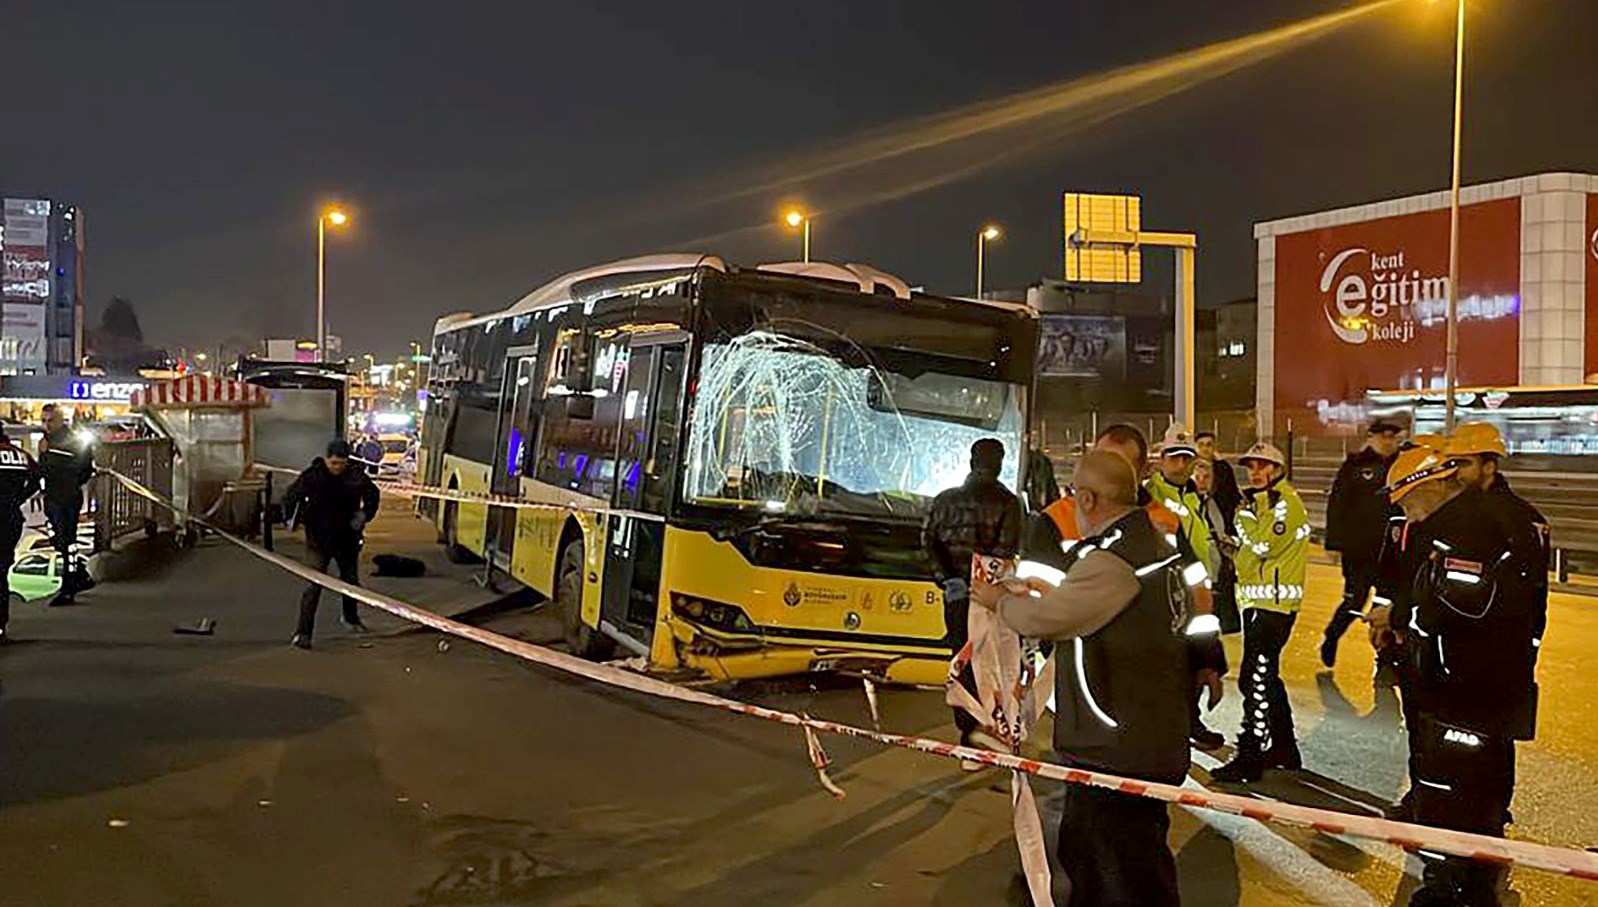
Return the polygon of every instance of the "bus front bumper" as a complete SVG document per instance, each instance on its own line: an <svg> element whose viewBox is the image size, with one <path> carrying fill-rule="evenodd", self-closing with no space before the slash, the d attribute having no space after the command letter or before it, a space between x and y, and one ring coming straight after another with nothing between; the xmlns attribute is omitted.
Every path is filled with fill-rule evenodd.
<svg viewBox="0 0 1598 907"><path fill-rule="evenodd" d="M858 645L806 640L801 637L777 639L758 633L730 633L710 628L678 616L665 617L679 665L717 680L755 679L828 672L865 675L887 683L943 687L947 680L951 650L935 641L915 646L872 644L867 637Z"/></svg>

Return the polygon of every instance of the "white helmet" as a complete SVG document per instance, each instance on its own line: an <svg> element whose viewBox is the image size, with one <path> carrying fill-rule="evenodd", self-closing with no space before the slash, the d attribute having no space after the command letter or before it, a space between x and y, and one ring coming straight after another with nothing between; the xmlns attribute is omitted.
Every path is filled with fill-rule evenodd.
<svg viewBox="0 0 1598 907"><path fill-rule="evenodd" d="M1268 442L1260 441L1255 444L1240 458L1239 462L1246 465L1251 459L1274 464L1286 468L1286 458L1280 449Z"/></svg>

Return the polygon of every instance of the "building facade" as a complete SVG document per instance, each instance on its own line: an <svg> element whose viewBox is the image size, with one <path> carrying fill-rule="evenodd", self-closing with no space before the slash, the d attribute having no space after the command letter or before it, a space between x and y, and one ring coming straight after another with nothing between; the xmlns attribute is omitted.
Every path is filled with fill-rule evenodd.
<svg viewBox="0 0 1598 907"><path fill-rule="evenodd" d="M81 212L74 206L43 197L0 197L0 264L4 267L0 285L0 375L71 374L83 359L84 237Z"/></svg>
<svg viewBox="0 0 1598 907"><path fill-rule="evenodd" d="M1299 434L1338 433L1365 419L1378 398L1423 397L1444 387L1449 267L1449 192L1442 191L1257 224L1258 306L1255 414L1263 433L1283 433L1290 418ZM1466 187L1461 194L1458 385L1462 388L1508 390L1531 387L1578 387L1598 372L1598 175L1550 173Z"/></svg>

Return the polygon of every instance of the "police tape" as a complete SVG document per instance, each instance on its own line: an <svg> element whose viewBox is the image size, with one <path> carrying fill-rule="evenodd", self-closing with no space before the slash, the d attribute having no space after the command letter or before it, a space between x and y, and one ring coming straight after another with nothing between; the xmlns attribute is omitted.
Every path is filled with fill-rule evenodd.
<svg viewBox="0 0 1598 907"><path fill-rule="evenodd" d="M1598 855L1580 849L1498 838L1213 791L1197 791L1177 785L1149 782L920 737L882 732L732 700L504 636L427 611L371 589L349 584L208 524L216 534L243 550L296 576L405 620L465 639L518 658L613 687L799 727L821 784L839 798L843 793L826 774L828 760L815 737L817 731L954 759L967 760L1066 783L1086 785L1175 804L1237 815L1267 823L1276 823L1387 843L1403 849L1456 856L1501 866L1518 866L1598 882ZM128 477L109 469L105 471L132 492L162 506L174 509L174 503Z"/></svg>

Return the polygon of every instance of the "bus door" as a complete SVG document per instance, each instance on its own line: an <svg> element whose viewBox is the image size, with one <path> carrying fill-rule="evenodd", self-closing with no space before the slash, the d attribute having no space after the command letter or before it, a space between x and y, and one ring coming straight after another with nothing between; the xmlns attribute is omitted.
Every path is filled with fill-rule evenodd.
<svg viewBox="0 0 1598 907"><path fill-rule="evenodd" d="M625 383L617 458L617 471L612 512L607 515L607 536L601 618L647 645L655 623L670 489L677 471L686 373L686 334L674 334L634 339Z"/></svg>
<svg viewBox="0 0 1598 907"><path fill-rule="evenodd" d="M527 459L534 449L532 433L536 431L537 420L533 417L539 391L536 346L509 349L503 373L499 421L496 431L495 457L490 480L490 493L515 496L520 494L520 478L531 465ZM493 552L497 566L508 569L515 536L518 511L511 508L491 508L490 532L493 544L484 546Z"/></svg>

